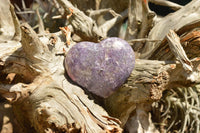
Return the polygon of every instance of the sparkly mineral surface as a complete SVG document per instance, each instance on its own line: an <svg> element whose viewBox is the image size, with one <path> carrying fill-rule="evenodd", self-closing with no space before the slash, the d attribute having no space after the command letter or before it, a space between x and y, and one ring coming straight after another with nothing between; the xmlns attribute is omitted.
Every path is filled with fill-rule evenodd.
<svg viewBox="0 0 200 133"><path fill-rule="evenodd" d="M135 58L134 53L130 45L126 41L116 37L112 37L102 41L99 43L86 42L82 42L78 43L71 48L68 52L65 59L65 67L68 74L71 79L79 85L85 88L89 91L95 94L104 98L108 97L124 83L131 73L134 67L135 63Z"/></svg>

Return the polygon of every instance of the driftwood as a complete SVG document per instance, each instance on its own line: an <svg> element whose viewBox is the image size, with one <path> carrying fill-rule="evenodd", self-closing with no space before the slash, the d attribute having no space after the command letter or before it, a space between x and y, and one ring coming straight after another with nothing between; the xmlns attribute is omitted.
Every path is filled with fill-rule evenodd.
<svg viewBox="0 0 200 133"><path fill-rule="evenodd" d="M171 29L175 30L179 35L181 35L195 28L199 27L200 22L199 21L199 20L195 18L200 16L199 7L200 1L196 0L193 0L191 3L185 6L176 12L172 14L170 14L164 18L162 19L157 23L155 25L149 33L149 34L148 38L151 39L163 40L166 35L169 31ZM139 58L151 58L151 56L155 56L157 54L153 53L157 50L159 50L160 43L152 43L150 42L142 48L142 53L146 53L140 56L142 57ZM187 15L187 17L183 17ZM163 26L164 25L166 26Z"/></svg>
<svg viewBox="0 0 200 133"><path fill-rule="evenodd" d="M96 42L108 37L108 31L115 25L121 23L127 16L129 19L125 39L129 41L136 53L136 61L135 68L125 83L113 94L109 97L105 99L100 98L91 94L72 82L66 73L63 65L64 55L75 43L71 39L71 45L67 46L65 36L62 32L50 33L45 32L44 27L38 11L37 14L39 18L39 34L36 33L29 24L25 23L20 24L12 6L9 2L4 1L0 9L2 11L7 9L8 18L0 11L0 26L1 30L0 39L0 73L2 76L0 82L0 94L12 104L14 114L24 132L86 132L90 133L111 132L122 132L123 130L131 133L138 132L159 132L153 123L150 114L152 103L161 99L164 90L169 90L176 87L186 87L198 84L200 81L199 65L200 61L199 57L199 51L189 57L188 55L198 44L199 30L191 31L199 26L199 11L200 3L198 0L194 0L186 6L181 6L171 3L167 3L171 7L175 8L176 12L157 21L155 13L149 9L147 1L137 0L129 0L129 7L118 14L110 9L100 9L87 11L89 16L67 0L56 0L57 8L62 7L63 11L69 16L67 21L72 33L77 35L83 40L88 40ZM114 16L104 24L100 24L99 18L109 12ZM151 2L160 2L159 0L155 1L151 0ZM187 43L192 45L181 45ZM187 18L183 16L187 13Z"/></svg>
<svg viewBox="0 0 200 133"><path fill-rule="evenodd" d="M22 49L17 47L13 44L12 48L15 47L16 52L7 48L8 55L8 59L4 62L4 66L11 65L2 71L5 73L14 73L21 76L25 79L27 83L18 83L14 85L6 85L2 84L1 87L2 95L7 98L12 102L14 102L13 107L16 112L17 119L21 121L25 121L30 124L25 125L27 129L31 128L31 124L37 132L56 131L70 131L95 132L99 132L103 130L112 131L120 131L121 129L115 121L115 119L110 118L104 110L99 106L95 104L85 95L82 89L70 83L65 76L63 64L64 56L56 56L55 50L57 46L60 48L66 47L63 43L59 43L59 41L55 44L55 48L49 50L48 46L49 44L43 44L34 31L26 24L21 25L22 37ZM83 121L87 121L87 123L83 123ZM5 45L9 45L6 42ZM23 108L24 111L20 110Z"/></svg>

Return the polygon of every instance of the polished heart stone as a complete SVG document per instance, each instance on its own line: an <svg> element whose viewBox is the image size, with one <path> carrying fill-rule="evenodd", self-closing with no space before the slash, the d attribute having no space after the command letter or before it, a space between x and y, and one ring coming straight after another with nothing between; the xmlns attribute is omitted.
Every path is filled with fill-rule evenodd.
<svg viewBox="0 0 200 133"><path fill-rule="evenodd" d="M134 53L130 45L126 41L116 37L112 37L104 40L99 43L86 42L82 42L78 43L71 48L66 55L65 62L65 67L68 74L71 79L75 82L89 91L97 95L105 98L109 96L123 84L129 76L132 71L134 67L135 62L135 58Z"/></svg>

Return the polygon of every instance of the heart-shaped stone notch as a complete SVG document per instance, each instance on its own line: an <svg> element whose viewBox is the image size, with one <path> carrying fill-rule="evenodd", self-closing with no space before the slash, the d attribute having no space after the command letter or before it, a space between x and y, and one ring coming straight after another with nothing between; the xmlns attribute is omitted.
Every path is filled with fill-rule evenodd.
<svg viewBox="0 0 200 133"><path fill-rule="evenodd" d="M71 48L68 52L65 59L65 67L68 74L71 79L75 82L81 86L86 88L89 91L95 94L104 98L108 97L124 83L131 73L134 67L135 63L135 58L134 53L130 45L126 41L116 37L112 37L104 40L99 43L86 42L82 42L78 43Z"/></svg>

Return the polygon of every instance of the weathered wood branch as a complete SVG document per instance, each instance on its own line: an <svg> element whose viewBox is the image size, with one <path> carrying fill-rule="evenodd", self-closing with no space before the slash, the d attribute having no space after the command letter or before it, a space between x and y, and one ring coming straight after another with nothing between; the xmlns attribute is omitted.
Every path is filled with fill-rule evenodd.
<svg viewBox="0 0 200 133"><path fill-rule="evenodd" d="M178 61L180 61L181 65L182 64L184 69L189 72L192 72L193 66L191 62L188 58L180 42L180 38L177 35L173 30L170 30L168 35L166 37L168 41L169 46L172 52L175 56Z"/></svg>
<svg viewBox="0 0 200 133"><path fill-rule="evenodd" d="M181 36L180 38L181 44L183 48L189 59L193 59L194 58L199 57L200 51L198 50L199 48L199 41L200 35L199 30L195 30L191 32L190 32L187 34ZM155 50L150 58L150 59L163 60L175 60L175 56L174 55L171 51L166 39L164 39L160 44L158 48Z"/></svg>
<svg viewBox="0 0 200 133"><path fill-rule="evenodd" d="M105 8L107 9L92 10L91 9L87 10L88 16L94 19L95 21L99 16L104 15L108 13L111 13L114 17L117 16L121 16L115 12L115 11L110 8Z"/></svg>
<svg viewBox="0 0 200 133"><path fill-rule="evenodd" d="M45 33L44 24L40 15L39 10L38 8L36 11L36 12L38 19L38 33L40 34L44 34Z"/></svg>
<svg viewBox="0 0 200 133"><path fill-rule="evenodd" d="M12 39L15 32L15 28L13 24L13 19L10 11L12 11L12 8L10 8L10 2L8 1L2 1L2 3L0 5L0 42L4 42L5 41L10 40ZM15 21L15 18L14 19Z"/></svg>
<svg viewBox="0 0 200 133"><path fill-rule="evenodd" d="M136 108L132 113L126 125L125 130L130 133L136 133L140 132L149 133L147 132L152 133L159 133L159 132L155 127L155 126L152 121L152 118L155 116L151 116L149 112L151 111L151 102L149 103L144 103L136 104Z"/></svg>
<svg viewBox="0 0 200 133"><path fill-rule="evenodd" d="M183 7L179 10L173 13L168 15L160 20L151 30L148 37L150 39L156 39L163 40L165 36L166 36L170 29L177 31L181 30L182 31L181 34L183 34L183 33L193 29L195 27L199 25L199 19L198 19L200 16L200 11L199 5L200 7L200 1L196 0L194 0L190 2L190 3ZM147 59L151 57L152 55L156 55L155 54L154 52L157 50L161 43L157 43L147 42L142 49L142 50L140 58L144 58ZM195 22L195 26L194 24Z"/></svg>
<svg viewBox="0 0 200 133"><path fill-rule="evenodd" d="M98 133L102 131L112 132L113 131L121 132L121 129L115 120L110 118L103 108L94 103L93 101L89 100L87 96L81 88L74 85L66 77L63 65L64 56L56 56L56 48L60 49L67 48L61 40L57 41L54 48L55 52L50 52L48 45L49 42L47 40L47 44L41 42L41 41L36 34L29 25L25 24L21 24L22 36L22 48L24 49L19 48L18 52L15 53L15 57L19 62L24 60L18 60L24 56L26 56L25 62L31 62L26 64L28 67L32 68L33 73L34 72L38 74L28 73L32 76L33 80L29 81L30 84L23 83L19 83L12 85L2 85L0 89L3 96L13 102L13 106L16 117L20 122L21 120L25 132L28 132L29 129L39 132L55 131L56 132L72 132L74 131ZM11 63L13 64L11 68L12 68L12 73L19 73L18 70L26 69L21 64L17 70L15 65L16 61L8 59L13 56L12 52L2 65L6 66ZM10 70L5 71L4 69L0 72L11 72ZM51 36L48 36L45 38L50 40ZM24 126L24 122L28 124ZM9 70L9 67L5 68Z"/></svg>
<svg viewBox="0 0 200 133"><path fill-rule="evenodd" d="M127 9L125 10L119 15L118 15L111 19L107 21L103 24L99 26L99 29L105 33L106 33L106 37L108 32L115 24L122 22L120 21L124 20L128 15L128 10Z"/></svg>
<svg viewBox="0 0 200 133"><path fill-rule="evenodd" d="M97 42L100 38L104 38L107 36L101 31L99 31L98 27L95 22L91 18L86 15L81 11L73 6L68 0L57 0L59 4L63 7L67 14L71 14L72 13L72 16L68 19L70 23L73 27L74 28L74 32L82 38L84 39L82 40L88 40ZM72 12L70 11L71 8L74 11Z"/></svg>
<svg viewBox="0 0 200 133"><path fill-rule="evenodd" d="M129 17L128 23L128 27L126 35L126 40L137 39L142 38L146 38L151 28L152 27L154 22L153 18L155 17L155 13L150 10L148 6L148 3L143 2L145 1L137 0L129 0L129 10L128 19ZM142 45L144 44L140 43L134 43L133 48L136 51L134 52L138 52L141 51Z"/></svg>
<svg viewBox="0 0 200 133"><path fill-rule="evenodd" d="M75 34L79 35L83 40L87 40L97 42L102 39L106 38L107 36L108 31L116 24L123 20L127 17L127 10L123 11L120 15L114 16L115 17L111 19L103 24L99 26L97 26L96 22L90 17L89 17L83 13L83 12L76 8L68 1L61 0L57 0L58 2L64 9L67 13L68 14L72 13L72 16L69 17L69 23L73 26ZM70 9L74 10L71 13ZM103 12L105 12L104 10Z"/></svg>
<svg viewBox="0 0 200 133"><path fill-rule="evenodd" d="M20 27L20 24L18 19L15 13L13 5L10 4L10 11L13 19L13 23L15 28L15 33L12 39L12 40L19 41L20 41L21 37L21 31L19 27Z"/></svg>
<svg viewBox="0 0 200 133"><path fill-rule="evenodd" d="M38 36L34 30L26 23L21 25L22 37L21 41L22 43L22 47L27 56L29 60L31 60L33 64L41 62L49 61L50 56L49 51L47 45L44 45L38 37Z"/></svg>

